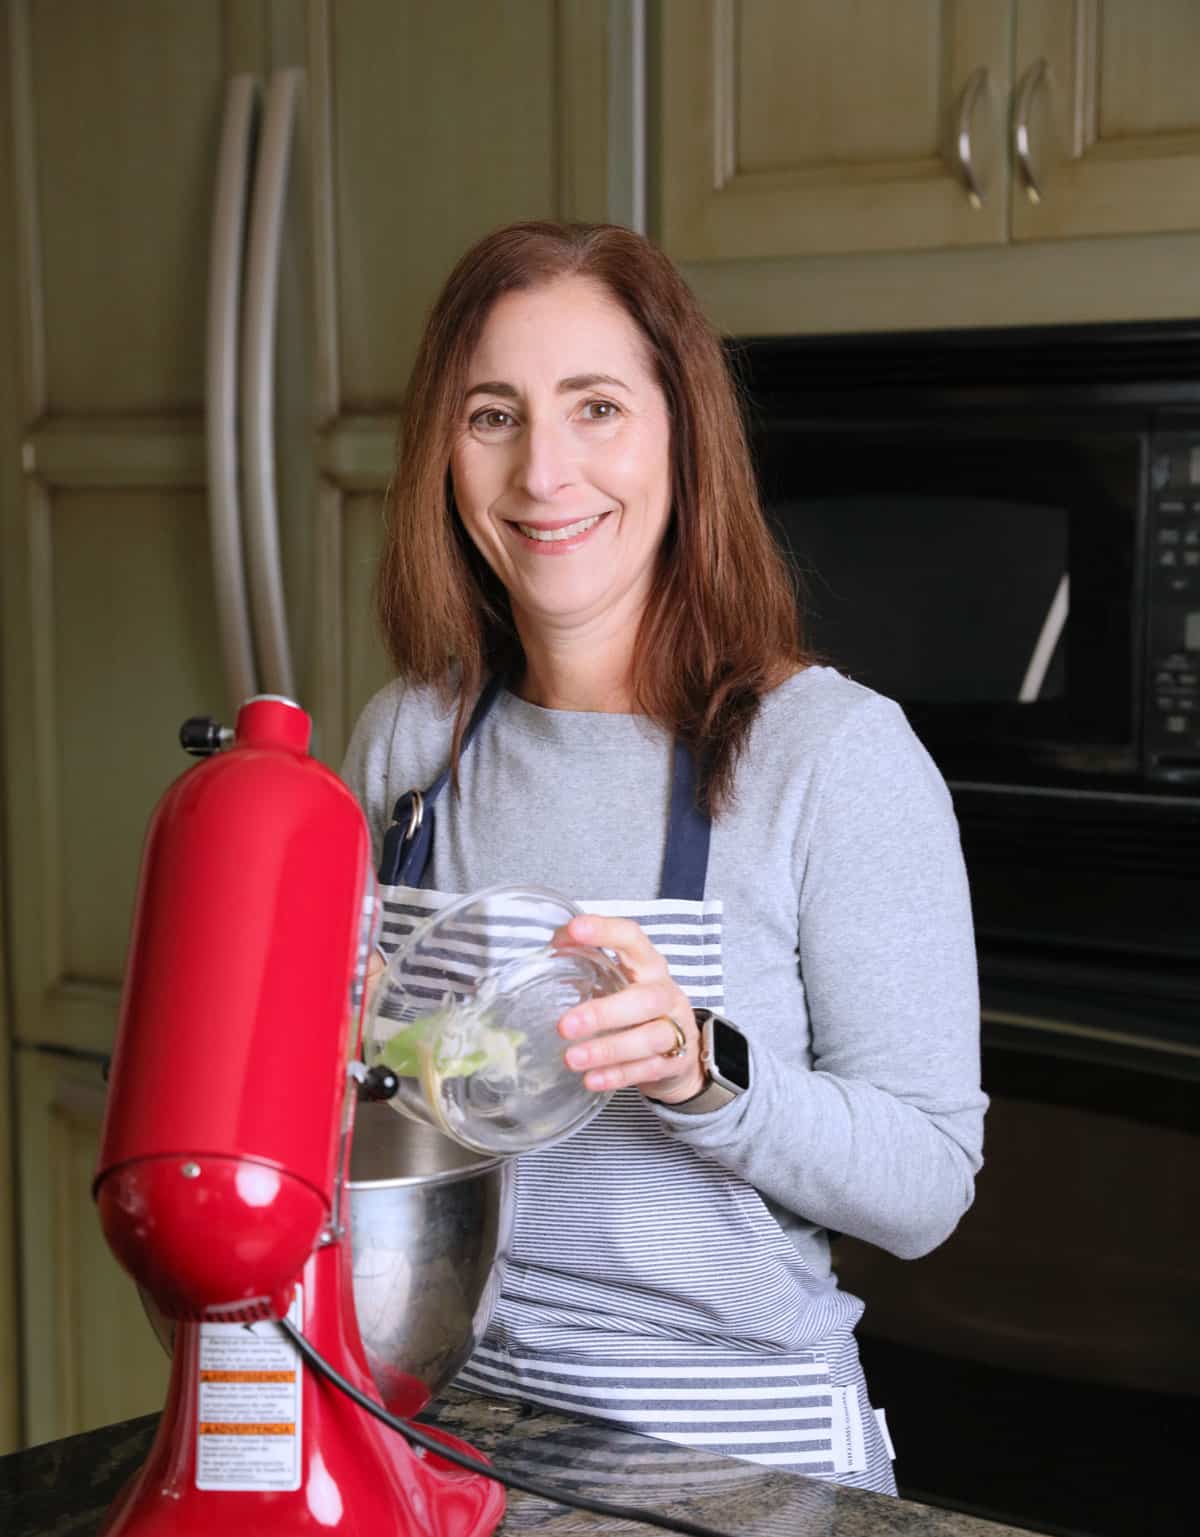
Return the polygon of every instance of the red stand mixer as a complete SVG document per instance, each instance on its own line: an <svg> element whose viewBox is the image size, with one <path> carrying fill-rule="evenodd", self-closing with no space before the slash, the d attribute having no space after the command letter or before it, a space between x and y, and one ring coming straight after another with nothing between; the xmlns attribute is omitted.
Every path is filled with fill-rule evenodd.
<svg viewBox="0 0 1200 1537"><path fill-rule="evenodd" d="M378 1404L359 1333L342 1207L355 1099L348 1069L358 1053L365 968L373 937L374 882L366 821L348 788L309 754L310 718L288 700L261 696L242 706L233 744L185 773L164 795L151 822L143 861L95 1189L104 1234L118 1259L176 1327L168 1400L148 1459L108 1513L105 1537L235 1533L370 1533L372 1537L481 1537L495 1529L505 1505L499 1484L412 1448L305 1363L275 1320L288 1316L330 1366ZM439 1431L442 1442L470 1455L472 1449Z"/></svg>

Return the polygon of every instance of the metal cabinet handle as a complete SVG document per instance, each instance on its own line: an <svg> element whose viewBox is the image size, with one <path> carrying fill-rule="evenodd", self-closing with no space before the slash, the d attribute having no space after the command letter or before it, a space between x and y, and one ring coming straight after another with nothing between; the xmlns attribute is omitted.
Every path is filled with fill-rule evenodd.
<svg viewBox="0 0 1200 1537"><path fill-rule="evenodd" d="M255 183L248 256L242 368L243 393L242 438L246 475L247 543L255 634L265 690L295 699L295 685L288 638L280 555L274 448L274 359L284 201L296 104L303 71L288 69L273 73L267 89L261 147Z"/></svg>
<svg viewBox="0 0 1200 1537"><path fill-rule="evenodd" d="M968 78L961 98L954 140L954 154L969 204L975 211L982 208L986 192L987 170L978 163L973 142L973 126L976 109L981 99L986 95L988 84L988 73L985 67L978 67Z"/></svg>
<svg viewBox="0 0 1200 1537"><path fill-rule="evenodd" d="M1038 150L1031 137L1029 123L1033 102L1039 87L1049 84L1047 64L1043 58L1038 60L1027 70L1018 87L1013 114L1013 153L1027 195L1032 204L1039 204L1044 194L1045 177Z"/></svg>
<svg viewBox="0 0 1200 1537"><path fill-rule="evenodd" d="M258 81L250 74L231 77L226 94L211 233L206 346L206 445L210 531L216 608L226 685L234 708L257 692L241 537L237 444L237 358L242 248L251 151L258 96Z"/></svg>

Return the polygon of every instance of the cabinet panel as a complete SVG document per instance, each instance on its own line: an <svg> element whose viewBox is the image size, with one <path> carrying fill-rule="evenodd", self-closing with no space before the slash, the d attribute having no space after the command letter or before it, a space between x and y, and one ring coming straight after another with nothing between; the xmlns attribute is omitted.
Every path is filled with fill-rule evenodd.
<svg viewBox="0 0 1200 1537"><path fill-rule="evenodd" d="M353 6L329 5L335 199L334 204L342 408L359 412L395 405L402 394L426 311L454 261L471 242L494 226L519 218L554 217L558 204L556 109L556 8L551 0L530 0L520 7L518 25L511 9L471 0L442 8L410 0L360 0Z"/></svg>
<svg viewBox="0 0 1200 1537"><path fill-rule="evenodd" d="M158 1410L164 1401L169 1364L144 1315L133 1282L115 1263L102 1234L90 1192L103 1111L104 1092L98 1065L26 1049L18 1052L18 1109L22 1212L21 1241L25 1312L26 1436L31 1445Z"/></svg>
<svg viewBox="0 0 1200 1537"><path fill-rule="evenodd" d="M41 289L47 405L55 412L138 411L199 405L203 391L206 266L212 186L223 99L229 6L192 0L112 0L100 6L71 0L17 0L13 23L24 44L15 55L18 97L26 122L29 175L24 186L33 203L24 212L33 237L36 285Z"/></svg>
<svg viewBox="0 0 1200 1537"><path fill-rule="evenodd" d="M742 173L825 165L912 161L936 156L940 149L937 127L943 84L940 0L912 0L899 4L829 6L826 0L755 0L735 6L737 168Z"/></svg>
<svg viewBox="0 0 1200 1537"><path fill-rule="evenodd" d="M1014 189L1012 231L1016 240L1200 230L1200 97L1195 86L1200 73L1200 8L1188 0L1022 0L1017 11L1014 135L1025 125L1032 179L1018 163Z"/></svg>
<svg viewBox="0 0 1200 1537"><path fill-rule="evenodd" d="M23 436L4 439L6 794L12 883L23 899L10 913L15 1038L104 1051L111 1040L138 859L148 817L163 787L188 764L175 743L179 721L193 711L226 715L210 570L201 411L211 204L227 77L237 70L266 75L267 6L259 0L120 0L102 8L81 0L9 0L0 59L11 91L11 148L0 163L0 191L13 234L1 265L14 344L0 351L10 421Z"/></svg>
<svg viewBox="0 0 1200 1537"><path fill-rule="evenodd" d="M386 655L375 614L374 593L375 570L382 539L382 510L383 488L378 493L347 496L343 503L343 595L347 685L346 739L361 710L373 693L390 680L394 673Z"/></svg>
<svg viewBox="0 0 1200 1537"><path fill-rule="evenodd" d="M1007 169L999 149L1009 73L1010 0L899 0L861 0L848 6L756 0L663 0L660 56L663 102L661 187L663 245L678 260L701 261L990 243L1006 238ZM977 178L979 199L968 199L961 158L964 148Z"/></svg>
<svg viewBox="0 0 1200 1537"><path fill-rule="evenodd" d="M48 499L50 569L48 614L63 617L50 642L54 654L53 735L56 746L56 794L49 809L57 851L59 979L119 984L123 971L138 863L149 815L162 790L191 763L178 747L178 727L187 714L222 714L223 683L215 630L205 499L200 491L59 491Z"/></svg>
<svg viewBox="0 0 1200 1537"><path fill-rule="evenodd" d="M15 1174L12 1158L13 1141L10 1110L15 1101L11 1078L12 1052L6 1005L5 958L0 945L0 1457L19 1448L20 1442L21 1407L20 1398L21 1376L19 1358L16 1216L14 1196ZM0 890L0 936L4 931L4 895ZM0 838L0 868L2 864L3 846Z"/></svg>
<svg viewBox="0 0 1200 1537"><path fill-rule="evenodd" d="M1194 319L1197 307L1197 274L1200 270L1200 234L1172 234L1112 239L1031 242L957 250L797 258L791 261L700 262L684 268L685 276L714 324L731 335L820 334L994 326L1083 324L1127 320Z"/></svg>
<svg viewBox="0 0 1200 1537"><path fill-rule="evenodd" d="M1097 74L1097 138L1102 143L1149 134L1195 133L1200 129L1200 103L1197 99L1197 70L1200 65L1200 8L1190 0L1142 0L1135 5L1106 2L1101 11Z"/></svg>
<svg viewBox="0 0 1200 1537"><path fill-rule="evenodd" d="M17 1022L11 1007L16 992L10 968L11 904L21 890L12 863L6 816L7 804L0 807L0 975L0 1455L17 1450L22 1443L22 1382L14 1119L15 1091L11 1043ZM18 466L20 376L16 363L20 354L13 280L17 242L14 202L8 193L13 161L12 112L0 112L0 294L4 302L0 304L0 663L8 664L8 631L15 587L8 531L20 493ZM8 710L22 701L13 698L13 672L5 665L0 672L0 695L4 700L3 733L11 738ZM11 79L11 28L0 24L0 80ZM0 784L7 778L5 760L0 756Z"/></svg>

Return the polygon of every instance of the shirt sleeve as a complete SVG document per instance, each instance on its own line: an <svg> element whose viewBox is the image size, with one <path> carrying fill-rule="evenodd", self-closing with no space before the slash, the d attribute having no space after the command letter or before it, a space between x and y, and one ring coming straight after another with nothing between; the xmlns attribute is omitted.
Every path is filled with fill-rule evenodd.
<svg viewBox="0 0 1200 1537"><path fill-rule="evenodd" d="M373 867L378 869L382 855L383 838L391 819L390 782L390 764L402 691L400 683L393 683L381 690L370 699L357 720L341 766L341 777L358 799L367 821L371 836Z"/></svg>
<svg viewBox="0 0 1200 1537"><path fill-rule="evenodd" d="M710 1115L692 1117L657 1106L667 1128L745 1178L772 1202L814 1224L873 1243L903 1258L918 1258L948 1237L969 1205L982 1156L982 1124L987 1101L980 1088L979 997L969 893L956 822L946 785L896 704L873 695L866 706L851 713L815 774L796 844L799 962L809 1010L811 1068L784 1060L751 1034L751 1089Z"/></svg>

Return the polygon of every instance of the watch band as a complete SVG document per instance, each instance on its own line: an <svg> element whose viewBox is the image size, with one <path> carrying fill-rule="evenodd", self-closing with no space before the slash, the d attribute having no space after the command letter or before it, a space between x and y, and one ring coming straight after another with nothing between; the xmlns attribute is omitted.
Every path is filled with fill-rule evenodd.
<svg viewBox="0 0 1200 1537"><path fill-rule="evenodd" d="M729 1084L728 1080L718 1081L713 1075L713 1064L711 1059L713 1010L698 1007L694 1012L700 1032L700 1064L705 1074L706 1084L697 1094L686 1100L666 1106L671 1110L685 1114L708 1114L725 1106L743 1092L740 1088ZM722 1022L731 1029L735 1029L730 1022L722 1018Z"/></svg>
<svg viewBox="0 0 1200 1537"><path fill-rule="evenodd" d="M737 1097L733 1091L714 1081L710 1080L698 1094L684 1101L666 1105L668 1110L685 1114L706 1114L721 1108Z"/></svg>

